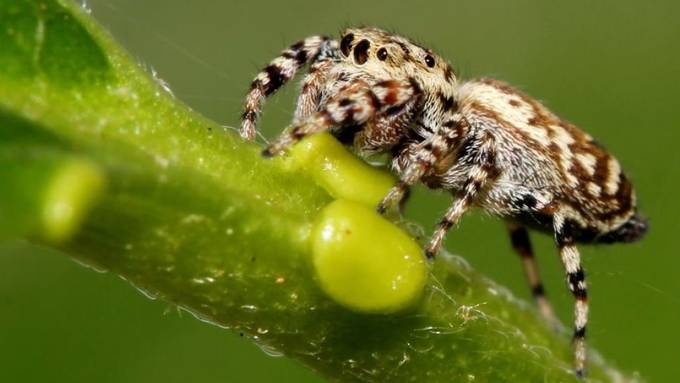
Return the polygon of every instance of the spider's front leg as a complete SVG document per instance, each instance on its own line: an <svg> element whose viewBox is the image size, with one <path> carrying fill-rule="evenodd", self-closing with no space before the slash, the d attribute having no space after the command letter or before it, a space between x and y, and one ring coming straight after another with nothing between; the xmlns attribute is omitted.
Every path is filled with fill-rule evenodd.
<svg viewBox="0 0 680 383"><path fill-rule="evenodd" d="M261 71L252 82L250 90L247 94L241 121L240 135L247 140L254 140L256 132L256 122L262 106L264 99L274 93L294 76L299 69L306 64L332 57L338 49L336 41L320 36L312 36L293 44Z"/></svg>
<svg viewBox="0 0 680 383"><path fill-rule="evenodd" d="M310 65L308 73L302 81L300 93L297 99L296 108L293 120L295 124L299 123L310 117L319 107L322 98L324 87L329 80L329 70L336 64L331 58L317 61Z"/></svg>
<svg viewBox="0 0 680 383"><path fill-rule="evenodd" d="M414 98L419 96L419 89L411 82L406 81L386 80L377 83L370 87L363 83L353 83L344 88L318 111L306 119L295 124L280 136L265 149L262 154L267 157L277 155L306 136L328 130L332 127L361 126L376 116L391 110L402 107Z"/></svg>

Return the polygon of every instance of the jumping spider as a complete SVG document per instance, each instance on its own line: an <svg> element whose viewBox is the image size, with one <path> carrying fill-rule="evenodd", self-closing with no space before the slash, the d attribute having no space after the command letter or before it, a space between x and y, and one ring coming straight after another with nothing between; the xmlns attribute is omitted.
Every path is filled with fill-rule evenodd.
<svg viewBox="0 0 680 383"><path fill-rule="evenodd" d="M585 338L588 311L586 282L576 243L600 243L631 242L641 238L647 227L647 221L637 214L635 194L618 161L590 136L571 124L557 117L539 102L501 82L491 79L473 80L460 84L451 66L431 51L405 38L374 28L350 28L343 32L340 41L318 36L309 37L292 45L257 75L247 96L240 135L250 141L256 134L255 123L263 101L294 76L303 65L310 64L309 73L303 80L292 127L262 151L265 156L277 155L306 136L327 130L362 153L390 153L392 170L401 178L379 204L377 210L382 213L399 203L410 186L420 181L430 187L450 191L456 198L438 225L425 251L430 259L439 251L446 233L473 204L506 220L513 246L520 256L532 293L543 315L550 321L555 321L552 309L545 296L529 241L527 227L552 233L566 272L568 287L575 298L573 342L576 374L583 377L586 359Z"/></svg>

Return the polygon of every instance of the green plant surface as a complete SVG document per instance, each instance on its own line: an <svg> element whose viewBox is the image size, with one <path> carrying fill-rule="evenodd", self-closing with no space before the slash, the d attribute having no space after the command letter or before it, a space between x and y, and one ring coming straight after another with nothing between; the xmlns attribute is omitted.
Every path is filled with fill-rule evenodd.
<svg viewBox="0 0 680 383"><path fill-rule="evenodd" d="M542 381L559 382L576 381L571 371L571 351L567 335L554 333L537 316L535 310L512 297L504 289L468 267L459 257L444 255L432 266L421 297L396 314L376 314L370 309L349 310L324 293L316 279L312 259L315 251L310 240L320 213L335 197L347 195L316 169L292 170L285 162L260 159L258 148L187 108L144 71L78 6L68 1L0 0L0 175L6 187L0 194L0 238L22 238L57 250L95 268L118 274L152 297L160 297L190 311L200 319L243 333L259 344L300 361L333 381ZM624 377L591 351L590 381L625 381ZM382 230L363 245L351 247L368 257L394 238L404 234L394 225L392 230ZM353 183L374 171L369 167L356 169L344 151L334 159ZM372 187L380 191L384 181L376 181ZM355 230L368 230L357 223Z"/></svg>

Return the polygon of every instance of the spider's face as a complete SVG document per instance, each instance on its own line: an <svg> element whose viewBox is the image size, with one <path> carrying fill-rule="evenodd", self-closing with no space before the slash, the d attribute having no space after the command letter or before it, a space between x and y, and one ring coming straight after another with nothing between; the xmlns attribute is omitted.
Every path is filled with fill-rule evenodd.
<svg viewBox="0 0 680 383"><path fill-rule="evenodd" d="M353 71L366 77L382 80L388 79L405 80L413 78L425 89L439 88L443 86L456 87L456 78L450 65L444 60L430 50L412 42L406 38L375 28L351 28L343 31L340 42L340 47L347 70Z"/></svg>

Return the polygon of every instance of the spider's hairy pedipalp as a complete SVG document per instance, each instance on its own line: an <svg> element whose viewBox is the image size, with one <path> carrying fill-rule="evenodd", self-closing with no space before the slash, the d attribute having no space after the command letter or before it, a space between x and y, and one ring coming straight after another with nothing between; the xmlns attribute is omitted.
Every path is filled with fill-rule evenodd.
<svg viewBox="0 0 680 383"><path fill-rule="evenodd" d="M411 82L401 82L394 80L387 80L378 83L369 88L362 84L346 88L340 92L320 110L307 119L292 126L290 130L268 146L263 152L264 156L276 155L308 135L321 132L337 125L339 130L344 126L350 126L363 125L370 119L392 108L401 106L418 95L419 89L413 87Z"/></svg>
<svg viewBox="0 0 680 383"><path fill-rule="evenodd" d="M362 126L355 129L344 129L336 137L342 142L348 144L353 144L357 151L363 154L368 155L381 152L400 143L402 137L408 133L411 124L420 99L419 97L415 97L403 104L388 109L382 114L374 119L370 120Z"/></svg>
<svg viewBox="0 0 680 383"><path fill-rule="evenodd" d="M295 43L285 50L259 73L252 82L250 91L247 95L243 113L241 117L241 125L240 134L244 139L253 140L256 133L256 122L261 109L261 105L266 97L272 94L292 78L301 67L310 62L333 55L332 51L337 49L337 43L329 38L321 36L311 36Z"/></svg>

